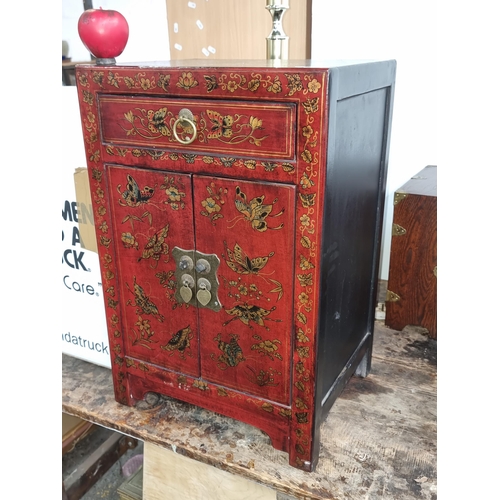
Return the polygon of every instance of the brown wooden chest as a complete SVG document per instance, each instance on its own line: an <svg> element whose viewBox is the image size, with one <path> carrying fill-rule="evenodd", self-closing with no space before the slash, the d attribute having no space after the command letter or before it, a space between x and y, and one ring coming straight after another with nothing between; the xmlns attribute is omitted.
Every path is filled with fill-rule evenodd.
<svg viewBox="0 0 500 500"><path fill-rule="evenodd" d="M389 276L386 303L386 325L394 329L401 330L408 325L420 326L427 329L431 338L437 339L437 166L427 166L395 192Z"/></svg>

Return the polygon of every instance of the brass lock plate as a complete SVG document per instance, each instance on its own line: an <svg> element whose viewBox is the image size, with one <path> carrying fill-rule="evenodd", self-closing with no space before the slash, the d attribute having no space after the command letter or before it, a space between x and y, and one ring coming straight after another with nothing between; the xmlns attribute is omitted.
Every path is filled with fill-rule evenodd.
<svg viewBox="0 0 500 500"><path fill-rule="evenodd" d="M182 304L186 303L195 307L208 308L216 312L222 308L218 297L218 291L219 283L217 277L217 271L220 264L220 258L215 254L206 254L193 250L185 250L175 246L172 250L172 254L176 263L175 274L177 285L175 296L177 301Z"/></svg>

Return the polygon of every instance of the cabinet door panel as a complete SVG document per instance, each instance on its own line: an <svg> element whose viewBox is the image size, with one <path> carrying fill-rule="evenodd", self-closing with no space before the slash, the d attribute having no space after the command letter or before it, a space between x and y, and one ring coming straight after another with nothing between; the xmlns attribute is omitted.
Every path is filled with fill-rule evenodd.
<svg viewBox="0 0 500 500"><path fill-rule="evenodd" d="M116 292L123 317L125 357L146 361L191 375L199 376L198 316L196 307L182 303L176 298L175 261L172 254L174 247L192 251L194 247L192 194L191 176L118 166L108 166L107 171L114 225L111 229L116 254L119 288Z"/></svg>
<svg viewBox="0 0 500 500"><path fill-rule="evenodd" d="M219 256L220 260L217 276L219 282L218 295L222 307L218 312L205 308L199 308L202 377L206 380L285 404L289 404L291 344L292 340L293 280L295 186L270 183L259 183L199 176L193 176L196 247L198 251Z"/></svg>

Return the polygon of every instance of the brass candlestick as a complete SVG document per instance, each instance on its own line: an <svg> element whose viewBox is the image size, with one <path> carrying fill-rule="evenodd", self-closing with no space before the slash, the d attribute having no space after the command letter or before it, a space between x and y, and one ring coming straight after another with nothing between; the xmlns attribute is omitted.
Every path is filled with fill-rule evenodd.
<svg viewBox="0 0 500 500"><path fill-rule="evenodd" d="M285 35L282 24L282 20L285 13L289 6L289 0L266 0L267 3L266 8L270 13L272 18L273 24L272 30L270 34L267 38L267 59L276 60L288 60L288 47L289 37Z"/></svg>

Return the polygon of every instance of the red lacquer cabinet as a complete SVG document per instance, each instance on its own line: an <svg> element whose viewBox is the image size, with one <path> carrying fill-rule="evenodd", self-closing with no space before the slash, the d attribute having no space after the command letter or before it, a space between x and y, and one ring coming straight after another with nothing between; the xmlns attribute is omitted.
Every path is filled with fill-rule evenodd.
<svg viewBox="0 0 500 500"><path fill-rule="evenodd" d="M319 458L319 425L353 373L366 377L370 369L376 289L395 72L395 61L285 64L275 67L267 62L211 64L204 63L114 66L79 65L76 74L101 269L116 401L133 406L150 391L176 398L257 426L269 435L274 446L289 453L291 466L311 471Z"/></svg>

